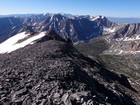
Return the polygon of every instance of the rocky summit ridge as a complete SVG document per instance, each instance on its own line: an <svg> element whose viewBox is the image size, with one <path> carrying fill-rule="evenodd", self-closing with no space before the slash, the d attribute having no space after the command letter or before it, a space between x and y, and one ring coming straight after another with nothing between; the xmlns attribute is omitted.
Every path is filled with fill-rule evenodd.
<svg viewBox="0 0 140 105"><path fill-rule="evenodd" d="M69 39L64 39L59 36L53 31L47 34L42 38L37 40L35 44L28 45L25 47L14 51L10 53L1 54L0 57L0 105L101 105L99 104L108 105L135 105L137 100L140 97L136 94L136 90L131 87L128 80L124 75L120 74L116 74L104 68L102 64L87 57L80 53L74 48Z"/></svg>

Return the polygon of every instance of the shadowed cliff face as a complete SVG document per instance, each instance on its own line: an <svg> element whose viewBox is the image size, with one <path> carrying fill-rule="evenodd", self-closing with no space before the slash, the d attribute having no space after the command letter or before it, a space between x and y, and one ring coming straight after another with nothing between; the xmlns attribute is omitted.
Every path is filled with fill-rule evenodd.
<svg viewBox="0 0 140 105"><path fill-rule="evenodd" d="M72 45L69 40L63 39L57 35L53 32L51 32L45 36L36 43L32 45L29 45L21 49L12 52L12 53L0 55L0 104L15 105L29 105L33 104L42 105L54 105L58 104L67 105L98 104L127 105L134 105L133 97L137 98L136 92L130 85L126 77L122 75L118 75L104 68L105 67L101 64L84 56L75 49Z"/></svg>

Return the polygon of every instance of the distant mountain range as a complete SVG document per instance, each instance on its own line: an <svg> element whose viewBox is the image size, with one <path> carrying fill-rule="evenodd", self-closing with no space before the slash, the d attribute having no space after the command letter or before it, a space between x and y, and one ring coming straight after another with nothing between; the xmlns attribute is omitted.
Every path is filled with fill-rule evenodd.
<svg viewBox="0 0 140 105"><path fill-rule="evenodd" d="M140 23L140 17L107 17L110 21L118 23ZM13 14L9 15L0 15L0 19L2 17L30 17L36 15L42 15L40 14ZM73 16L75 15L63 13L59 13L67 17ZM51 13L42 13L46 15L47 14L49 15L53 13ZM77 16L78 16L78 15L77 14Z"/></svg>
<svg viewBox="0 0 140 105"><path fill-rule="evenodd" d="M107 17L109 20L117 23L140 23L140 18L128 17L120 18L122 17Z"/></svg>
<svg viewBox="0 0 140 105"><path fill-rule="evenodd" d="M117 23L110 21L112 19L102 16L88 16L90 15L82 16L77 16L69 14L58 14L46 13L44 14L30 14L10 15L3 17L0 18L0 43L1 43L9 38L13 36L15 36L21 33L31 32L32 33L39 33L51 30L53 30L59 35L65 39L68 38L75 44L79 42L87 42L96 37L102 36L106 41L112 44L115 44L114 47L110 47L110 51L105 53L109 53L118 54L121 53L130 53L140 52L139 45L138 43L133 43L135 47L127 49L121 45L125 43L129 42L127 45L131 46L130 42L135 41L139 42L140 36L140 23L130 23L132 24L127 23L123 24ZM111 18L114 19L121 19L119 18Z"/></svg>
<svg viewBox="0 0 140 105"><path fill-rule="evenodd" d="M1 42L14 35L18 33L22 32L26 30L31 30L35 32L47 31L52 29L54 30L60 35L64 38L65 37L66 37L70 38L73 42L82 41L87 41L102 34L104 32L112 32L115 24L107 19L106 17L100 16L90 17L92 16L75 16L67 14L51 14L47 13L49 14L41 14L23 15L17 15L9 17L1 17L0 20L0 42Z"/></svg>

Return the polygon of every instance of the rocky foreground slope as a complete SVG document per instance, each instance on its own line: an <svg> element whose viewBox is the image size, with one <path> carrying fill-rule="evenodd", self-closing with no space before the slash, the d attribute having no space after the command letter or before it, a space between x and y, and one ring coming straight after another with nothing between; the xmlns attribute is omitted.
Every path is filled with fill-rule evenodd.
<svg viewBox="0 0 140 105"><path fill-rule="evenodd" d="M1 54L0 57L0 105L83 105L97 105L101 104L106 105L133 105L138 104L139 97L137 94L136 90L132 88L127 79L124 75L119 75L112 72L104 68L103 65L91 59L84 56L75 49L72 45L70 40L65 40L60 37L53 32L45 36L41 39L36 41L36 43L27 46L21 49L19 49L8 54Z"/></svg>

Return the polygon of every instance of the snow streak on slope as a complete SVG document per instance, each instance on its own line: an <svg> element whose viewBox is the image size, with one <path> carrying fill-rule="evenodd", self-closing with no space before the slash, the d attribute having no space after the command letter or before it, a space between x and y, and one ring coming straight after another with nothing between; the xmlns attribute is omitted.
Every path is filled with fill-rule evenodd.
<svg viewBox="0 0 140 105"><path fill-rule="evenodd" d="M140 40L140 35L136 35L138 34L134 35L132 36L134 37L125 37L122 39L116 41L135 41Z"/></svg>
<svg viewBox="0 0 140 105"><path fill-rule="evenodd" d="M110 33L116 32L114 31L117 29L113 28L106 28L105 26L104 31Z"/></svg>
<svg viewBox="0 0 140 105"><path fill-rule="evenodd" d="M0 54L7 53L9 53L18 49L21 48L25 47L26 45L33 44L34 41L44 36L45 36L45 32L42 32L34 36L30 37L28 36L31 34L26 34L26 32L21 32L23 33L20 33L10 38L4 42L0 44ZM23 39L25 39L26 38L28 38L20 43L16 43L19 41Z"/></svg>
<svg viewBox="0 0 140 105"><path fill-rule="evenodd" d="M97 16L95 17L91 17L91 21L94 21L99 19L103 19L105 17L103 16Z"/></svg>

